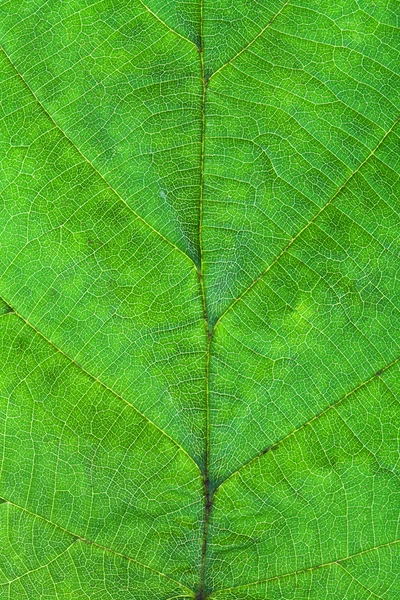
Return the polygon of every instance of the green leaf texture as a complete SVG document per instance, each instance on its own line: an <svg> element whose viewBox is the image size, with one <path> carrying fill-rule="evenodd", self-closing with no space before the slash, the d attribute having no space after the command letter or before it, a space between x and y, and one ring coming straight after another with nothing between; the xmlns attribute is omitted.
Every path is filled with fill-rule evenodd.
<svg viewBox="0 0 400 600"><path fill-rule="evenodd" d="M400 184L400 49L399 0L148 0L0 0L0 296L1 355L0 422L0 600L364 600L400 598Z"/></svg>

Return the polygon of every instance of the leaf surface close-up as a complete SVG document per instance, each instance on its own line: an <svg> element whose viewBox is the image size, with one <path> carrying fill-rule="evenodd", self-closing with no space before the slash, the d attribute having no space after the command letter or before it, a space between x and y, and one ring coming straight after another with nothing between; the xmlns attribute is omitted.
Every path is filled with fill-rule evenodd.
<svg viewBox="0 0 400 600"><path fill-rule="evenodd" d="M400 4L398 0L161 0L0 0L0 600L81 600L400 600Z"/></svg>

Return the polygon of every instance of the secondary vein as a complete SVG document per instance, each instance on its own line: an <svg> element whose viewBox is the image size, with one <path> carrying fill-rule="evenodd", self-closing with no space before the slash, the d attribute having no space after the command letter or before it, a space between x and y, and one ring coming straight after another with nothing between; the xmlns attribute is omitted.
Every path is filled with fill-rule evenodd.
<svg viewBox="0 0 400 600"><path fill-rule="evenodd" d="M382 548L387 548L400 543L400 540L393 540L393 541L385 543L366 549L345 557L336 559L326 563L315 565L296 571L285 573L281 575L277 575L269 578L251 582L245 584L223 589L217 590L213 592L213 596L222 593L233 590L242 589L248 587L267 583L271 581L279 580L287 577L291 577L310 572L318 569L336 566L342 567L340 563Z"/></svg>
<svg viewBox="0 0 400 600"><path fill-rule="evenodd" d="M282 12L286 7L289 4L290 0L287 0L280 9L269 21L250 42L249 42L239 51L230 59L225 63L220 66L210 77L210 79L230 64L238 57L248 49L256 40L260 38Z"/></svg>
<svg viewBox="0 0 400 600"><path fill-rule="evenodd" d="M275 258L251 283L239 296L238 295L218 318L213 326L213 332L228 313L235 307L237 303L241 301L255 286L273 267L290 248L303 234L320 216L332 203L335 199L344 189L353 178L362 168L376 153L389 135L400 121L400 117L399 117L367 156L349 176L329 199L306 224L306 225L293 236L287 244Z"/></svg>
<svg viewBox="0 0 400 600"><path fill-rule="evenodd" d="M110 553L131 562L135 563L141 567L154 573L161 577L165 578L174 583L191 595L192 594L191 590L181 583L175 580L166 574L143 563L134 558L119 552L113 549L83 537L71 531L43 516L15 503L8 499L3 498L4 502L13 507L29 515L34 518L37 518L60 530L74 538L75 538L74 542L79 541L88 544L105 552Z"/></svg>
<svg viewBox="0 0 400 600"><path fill-rule="evenodd" d="M10 302L3 297L1 297L2 300L7 303L11 310L0 316L5 317L13 315L13 314L20 319L39 336L51 346L54 350L63 356L72 364L88 377L95 382L119 399L150 424L173 443L179 450L183 452L193 465L200 471L199 466L189 453L173 438L132 404L122 396L97 377L88 371L74 359L67 354L50 339L39 330L31 323L10 304Z"/></svg>
<svg viewBox="0 0 400 600"><path fill-rule="evenodd" d="M271 447L274 448L281 444L308 426L309 426L332 410L336 408L343 402L351 396L367 386L400 362L400 356L381 368L366 380L360 383L355 387L323 410L279 440L273 443ZM242 470L266 454L265 450L262 451L243 464L229 475L225 479L219 483L214 492L215 493L229 480L242 472Z"/></svg>
<svg viewBox="0 0 400 600"><path fill-rule="evenodd" d="M172 28L164 21L154 12L151 10L149 6L142 1L144 0L139 0L140 3L146 10L148 12L158 21L163 25L172 33L179 37L185 41L193 45L197 48L196 44L191 40L180 33L175 29Z"/></svg>
<svg viewBox="0 0 400 600"><path fill-rule="evenodd" d="M182 255L190 262L192 268L196 266L192 258L155 228L136 212L112 186L102 174L88 158L82 152L74 142L58 124L47 110L34 91L20 72L10 57L5 50L3 46L0 45L0 49L3 53L16 74L23 83L47 117L54 126L71 145L87 164L91 167L107 186L129 210L131 212L135 215L135 217L162 239L170 246L171 246Z"/></svg>

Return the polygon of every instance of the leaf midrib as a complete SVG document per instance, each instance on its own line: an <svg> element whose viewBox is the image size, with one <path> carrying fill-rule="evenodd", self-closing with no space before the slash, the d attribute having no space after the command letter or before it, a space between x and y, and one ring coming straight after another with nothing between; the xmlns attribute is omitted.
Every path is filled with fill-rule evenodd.
<svg viewBox="0 0 400 600"><path fill-rule="evenodd" d="M201 138L200 171L199 210L199 242L200 264L199 278L204 315L205 327L206 360L205 373L205 409L206 413L205 444L204 450L205 454L205 471L202 475L204 494L203 532L201 550L201 557L198 587L195 600L204 600L204 595L206 576L206 569L208 534L208 529L211 512L210 483L210 371L212 331L208 314L205 281L203 235L204 202L205 150L206 112L205 114L207 87L206 70L204 55L203 13L204 7L204 0L200 0L200 43L199 54L202 84L201 105Z"/></svg>

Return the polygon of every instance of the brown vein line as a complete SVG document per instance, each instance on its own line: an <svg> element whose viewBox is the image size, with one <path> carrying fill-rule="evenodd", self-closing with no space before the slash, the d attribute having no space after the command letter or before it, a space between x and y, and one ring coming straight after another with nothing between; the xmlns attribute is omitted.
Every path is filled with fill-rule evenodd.
<svg viewBox="0 0 400 600"><path fill-rule="evenodd" d="M213 331L225 316L229 312L233 309L235 305L243 299L253 288L270 270L281 258L289 249L293 244L319 217L331 204L334 200L342 191L352 179L375 154L388 136L393 130L399 121L400 117L399 116L393 124L370 153L349 176L337 190L334 194L318 211L314 216L288 243L269 265L261 273L228 307L220 316L215 323L213 327Z"/></svg>
<svg viewBox="0 0 400 600"><path fill-rule="evenodd" d="M400 362L400 357L399 357L380 369L367 379L359 384L354 388L320 413L314 416L309 420L279 440L273 443L271 447L273 448L281 444L304 428L310 425L322 417L330 411L335 408L348 398L378 378L384 373ZM240 473L246 467L257 460L262 456L266 454L266 450L263 450L233 472L217 486L214 493L229 480Z"/></svg>
<svg viewBox="0 0 400 600"><path fill-rule="evenodd" d="M207 87L208 83L205 72L204 49L203 20L204 2L201 0L200 9L200 44L199 53L201 69L202 88L201 111L201 147L200 170L200 188L199 235L200 267L199 276L203 306L205 324L206 346L205 396L206 410L205 453L205 470L203 478L204 492L204 515L199 586L196 595L196 600L204 600L205 594L205 582L208 528L212 504L210 493L210 417L209 394L210 357L211 349L211 340L212 336L208 319L206 295L204 280L204 257L202 231L204 212L204 174L205 152L205 137L206 119L205 110Z"/></svg>
<svg viewBox="0 0 400 600"><path fill-rule="evenodd" d="M213 77L223 69L230 64L239 56L243 53L259 38L263 35L266 30L267 30L286 7L289 4L290 0L287 0L281 8L270 20L266 25L251 41L229 60L218 68L215 72L210 75L209 80Z"/></svg>
<svg viewBox="0 0 400 600"><path fill-rule="evenodd" d="M52 122L54 126L69 143L82 158L102 180L105 184L119 199L135 217L162 239L170 246L171 246L182 255L190 262L192 268L197 268L192 258L157 230L138 214L110 184L101 173L87 157L82 152L69 136L61 128L44 106L34 91L27 82L7 53L2 45L0 45L0 49L19 78L38 104L38 105L48 118Z"/></svg>
<svg viewBox="0 0 400 600"><path fill-rule="evenodd" d="M158 21L163 25L172 33L178 36L182 39L191 44L197 49L198 49L197 45L193 41L188 38L187 38L180 33L176 30L172 28L164 21L154 12L141 0L139 0L140 4Z"/></svg>
<svg viewBox="0 0 400 600"><path fill-rule="evenodd" d="M67 354L33 325L24 317L6 300L2 297L3 301L13 310L1 315L3 317L15 315L44 340L57 352L63 356L72 364L93 381L98 384L130 407L140 416L150 424L164 436L170 440L175 446L185 454L196 467L196 468L201 476L201 472L198 465L195 461L181 445L156 424L148 417L122 396L115 391L97 377L92 374Z"/></svg>
<svg viewBox="0 0 400 600"><path fill-rule="evenodd" d="M342 558L339 558L329 562L305 568L300 570L279 575L253 582L241 585L223 589L220 589L215 591L207 597L211 599L214 595L227 592L227 591L239 589L261 584L276 580L279 580L283 578L295 576L315 570L332 566L341 566L339 562L350 560L357 557L383 548L390 547L399 543L400 543L400 540L395 540L393 541L378 545Z"/></svg>
<svg viewBox="0 0 400 600"><path fill-rule="evenodd" d="M80 541L100 549L105 552L107 552L125 559L138 565L147 570L151 571L159 576L167 579L177 585L184 590L188 592L190 596L193 596L193 592L188 588L179 582L167 575L129 556L119 552L111 548L88 539L84 538L39 514L33 512L28 509L17 504L3 497L3 499L7 504L16 508L30 515L31 517L40 519L58 529Z"/></svg>

